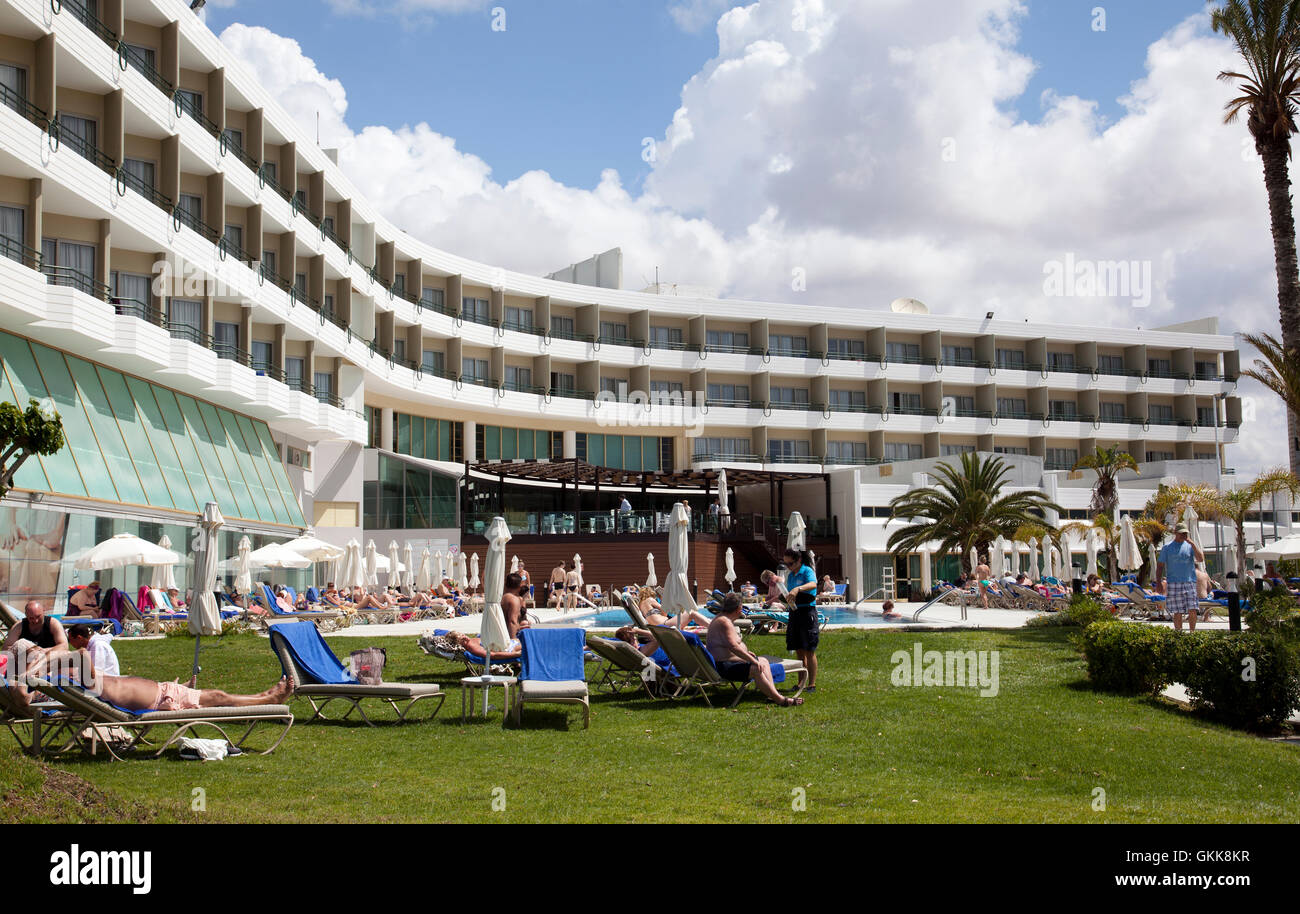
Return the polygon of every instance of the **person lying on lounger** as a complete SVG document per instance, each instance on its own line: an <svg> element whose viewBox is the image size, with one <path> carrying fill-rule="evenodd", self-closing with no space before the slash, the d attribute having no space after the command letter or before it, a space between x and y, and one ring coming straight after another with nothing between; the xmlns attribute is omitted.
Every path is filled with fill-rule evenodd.
<svg viewBox="0 0 1300 914"><path fill-rule="evenodd" d="M486 652L480 639L458 632L449 632L446 636L448 642L452 644L458 649L469 653L481 659L486 659ZM496 650L492 651L492 659L494 663L519 659L522 653L521 642L517 639L513 639L507 650L503 651Z"/></svg>
<svg viewBox="0 0 1300 914"><path fill-rule="evenodd" d="M768 660L750 652L745 646L735 625L741 614L741 601L739 595L732 593L725 597L718 613L710 623L706 640L707 650L713 658L719 674L725 679L732 681L753 680L759 691L773 703L786 707L803 704L803 698L782 695L776 688Z"/></svg>
<svg viewBox="0 0 1300 914"><path fill-rule="evenodd" d="M651 588L643 587L639 593L640 601L640 609L647 622L651 625L662 625L678 627L680 616L669 617L664 612L659 601ZM687 627L697 626L704 628L708 626L711 620L705 615L697 610L692 610L685 621Z"/></svg>
<svg viewBox="0 0 1300 914"><path fill-rule="evenodd" d="M106 703L131 712L192 710L202 707L236 707L283 704L296 688L291 677L285 676L273 687L255 695L232 694L218 689L196 689L192 678L188 684L161 682L134 676L114 676L96 672L93 657L89 650L43 649L29 641L21 640L14 645L14 668L23 670L26 676L43 676L50 675L72 679ZM10 692L17 706L25 711L31 705L31 694L20 676L10 680Z"/></svg>

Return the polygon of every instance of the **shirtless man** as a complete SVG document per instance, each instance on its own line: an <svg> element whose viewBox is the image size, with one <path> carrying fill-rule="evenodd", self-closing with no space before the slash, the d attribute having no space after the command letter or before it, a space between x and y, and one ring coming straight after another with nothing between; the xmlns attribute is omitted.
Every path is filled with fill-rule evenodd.
<svg viewBox="0 0 1300 914"><path fill-rule="evenodd" d="M529 627L523 597L527 590L521 579L521 575L517 573L511 573L505 578L502 602L503 613L506 620L509 637L513 640L518 639L518 633L520 629Z"/></svg>
<svg viewBox="0 0 1300 914"><path fill-rule="evenodd" d="M66 615L74 617L78 616L93 617L97 615L99 600L99 595L101 587L99 581L93 581L85 587L77 591L69 600L69 608Z"/></svg>
<svg viewBox="0 0 1300 914"><path fill-rule="evenodd" d="M550 605L550 601L554 599L554 604L557 608L561 606L565 589L566 575L565 566L562 560L552 571L549 579L550 595L549 593L548 605Z"/></svg>
<svg viewBox="0 0 1300 914"><path fill-rule="evenodd" d="M784 707L804 704L802 697L785 696L777 690L771 672L769 660L751 653L745 646L734 623L741 616L741 601L737 594L732 593L725 597L719 612L710 623L705 645L714 659L720 676L731 681L753 680L760 692L772 702Z"/></svg>
<svg viewBox="0 0 1300 914"><path fill-rule="evenodd" d="M982 606L985 610L989 608L988 597L989 590L988 589L991 585L992 572L990 566L981 560L974 570L974 575L981 598Z"/></svg>
<svg viewBox="0 0 1300 914"><path fill-rule="evenodd" d="M571 559L568 564L569 568L564 581L567 594L565 604L566 611L577 610L580 591L582 584L580 576L576 568L576 564Z"/></svg>
<svg viewBox="0 0 1300 914"><path fill-rule="evenodd" d="M20 640L13 646L17 665L29 676L40 676L55 669L59 675L74 674L75 679L105 702L131 712L190 710L202 707L238 707L282 704L294 691L294 681L286 675L270 689L255 695L237 695L214 689L199 690L175 681L161 682L134 676L114 676L96 672L92 655L87 649L73 651L40 648L30 641ZM17 705L24 711L31 705L30 691L16 680L10 689Z"/></svg>

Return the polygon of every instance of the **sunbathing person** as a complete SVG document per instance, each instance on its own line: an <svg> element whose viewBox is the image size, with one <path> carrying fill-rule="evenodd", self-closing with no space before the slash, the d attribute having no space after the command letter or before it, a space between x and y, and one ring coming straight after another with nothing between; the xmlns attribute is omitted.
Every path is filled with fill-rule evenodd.
<svg viewBox="0 0 1300 914"><path fill-rule="evenodd" d="M645 656L651 656L659 650L659 644L650 631L629 625L617 629L615 633L616 638L629 644Z"/></svg>
<svg viewBox="0 0 1300 914"><path fill-rule="evenodd" d="M728 594L724 599L719 612L710 623L706 640L707 650L712 656L720 676L730 681L753 680L760 692L772 702L784 707L799 705L803 703L802 697L785 696L777 690L771 671L769 661L750 652L745 646L735 625L741 614L741 601L737 594Z"/></svg>
<svg viewBox="0 0 1300 914"><path fill-rule="evenodd" d="M774 607L784 609L788 608L782 591L780 577L774 572L770 570L764 570L761 575L760 580L767 588L767 596L763 603L763 608L770 608Z"/></svg>
<svg viewBox="0 0 1300 914"><path fill-rule="evenodd" d="M652 589L643 587L639 594L641 612L649 625L664 625L678 628L680 616L669 617L664 612ZM692 610L683 624L688 627L694 626L707 627L711 621L707 616L697 610Z"/></svg>
<svg viewBox="0 0 1300 914"><path fill-rule="evenodd" d="M487 655L481 639L457 632L447 632L446 640L458 649L469 653L481 659L486 659ZM517 639L513 639L506 651L492 650L492 659L494 663L520 659L522 653L521 642Z"/></svg>
<svg viewBox="0 0 1300 914"><path fill-rule="evenodd" d="M350 608L350 604L344 601L339 592L332 583L328 583L326 589L323 594L323 600L326 605L330 607L339 609L346 608Z"/></svg>
<svg viewBox="0 0 1300 914"><path fill-rule="evenodd" d="M283 704L295 690L293 680L286 675L273 687L255 695L232 694L218 689L195 689L193 683L161 682L134 676L115 676L96 672L92 654L86 649L73 651L40 648L30 641L21 640L14 645L15 657L28 676L40 676L50 673L60 676L69 676L95 694L100 700L130 712L191 710L203 707L237 707ZM31 704L30 691L16 680L9 688L17 705L25 711Z"/></svg>

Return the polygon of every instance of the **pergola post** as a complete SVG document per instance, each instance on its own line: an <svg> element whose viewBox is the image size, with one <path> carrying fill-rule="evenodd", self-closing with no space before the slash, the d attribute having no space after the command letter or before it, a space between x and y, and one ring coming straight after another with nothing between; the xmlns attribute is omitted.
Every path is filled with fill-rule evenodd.
<svg viewBox="0 0 1300 914"><path fill-rule="evenodd" d="M823 474L825 490L825 515L827 527L827 536L832 535L831 531L834 529L832 519L831 474Z"/></svg>

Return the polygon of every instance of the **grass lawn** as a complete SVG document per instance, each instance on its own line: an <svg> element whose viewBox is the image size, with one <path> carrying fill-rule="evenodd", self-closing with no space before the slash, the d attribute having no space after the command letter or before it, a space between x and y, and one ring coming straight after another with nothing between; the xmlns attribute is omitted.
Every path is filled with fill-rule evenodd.
<svg viewBox="0 0 1300 914"><path fill-rule="evenodd" d="M834 632L823 637L820 689L801 708L781 709L747 696L736 713L691 702L658 702L631 693L593 696L591 729L582 731L580 713L556 706L525 710L524 730L502 729L499 716L461 725L458 668L418 652L414 638L330 639L337 654L373 644L388 650L387 679L440 682L450 695L433 722L372 727L322 723L296 725L277 753L204 764L143 758L121 763L76 759L54 767L87 780L122 808L156 820L189 820L193 788L206 791L205 821L274 822L432 821L540 821L1225 822L1292 822L1300 820L1300 753L1296 748L1225 729L1163 702L1094 693L1086 684L1083 663L1060 628L1007 632ZM893 687L890 656L919 640L926 650L999 650L1000 694L982 699L975 689ZM204 647L202 684L251 693L266 688L280 673L266 639L242 634ZM167 679L189 675L192 639L118 644L124 672ZM1 790L19 796L34 775L6 758ZM782 638L752 638L760 653L783 654ZM1095 788L1105 790L1106 811L1093 811ZM504 788L505 810L493 810L493 788ZM806 810L792 809L797 787L806 793ZM66 820L67 808L50 806L50 818ZM7 796L0 821L13 821Z"/></svg>

